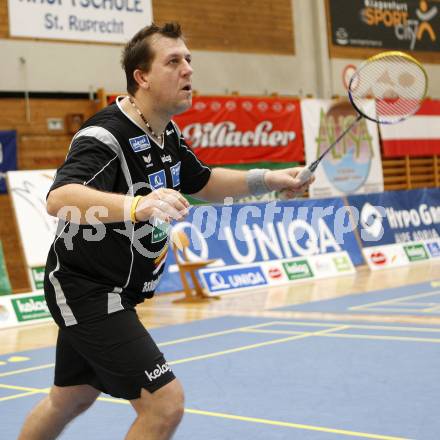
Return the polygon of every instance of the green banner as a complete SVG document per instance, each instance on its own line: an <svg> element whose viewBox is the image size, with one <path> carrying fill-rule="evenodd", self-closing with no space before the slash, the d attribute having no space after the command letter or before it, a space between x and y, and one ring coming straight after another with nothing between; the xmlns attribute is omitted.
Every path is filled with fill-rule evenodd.
<svg viewBox="0 0 440 440"><path fill-rule="evenodd" d="M46 303L44 295L35 295L24 298L11 299L12 304L19 322L48 318L51 316Z"/></svg>
<svg viewBox="0 0 440 440"><path fill-rule="evenodd" d="M337 272L343 272L350 271L352 267L351 262L347 256L345 255L341 255L343 256L333 257L333 261L335 265Z"/></svg>
<svg viewBox="0 0 440 440"><path fill-rule="evenodd" d="M222 166L224 168L247 170L255 168L277 169L281 169L299 166L298 162L259 162L257 163L235 164L230 164Z"/></svg>
<svg viewBox="0 0 440 440"><path fill-rule="evenodd" d="M4 257L4 255L1 240L0 243L0 295L7 295L12 294L12 290L8 275Z"/></svg>
<svg viewBox="0 0 440 440"><path fill-rule="evenodd" d="M31 270L32 275L33 287L35 290L39 290L44 289L44 284L45 266L42 266L38 267L32 267Z"/></svg>
<svg viewBox="0 0 440 440"><path fill-rule="evenodd" d="M247 170L255 168L264 168L273 170L280 169L289 168L299 166L299 162L260 162L256 163L234 164L224 165L220 167L225 168L243 170ZM238 202L244 202L249 203L253 201L264 201L277 199L274 195L271 196L263 195L260 196L250 196L241 198ZM204 202L187 195L185 196L191 205L207 204ZM212 166L213 169L217 166Z"/></svg>
<svg viewBox="0 0 440 440"><path fill-rule="evenodd" d="M425 260L429 259L429 256L423 244L419 244L403 245L406 254L410 262L417 261Z"/></svg>
<svg viewBox="0 0 440 440"><path fill-rule="evenodd" d="M282 264L284 269L287 276L290 281L307 278L313 278L314 274L307 260L305 259L303 260L283 262Z"/></svg>

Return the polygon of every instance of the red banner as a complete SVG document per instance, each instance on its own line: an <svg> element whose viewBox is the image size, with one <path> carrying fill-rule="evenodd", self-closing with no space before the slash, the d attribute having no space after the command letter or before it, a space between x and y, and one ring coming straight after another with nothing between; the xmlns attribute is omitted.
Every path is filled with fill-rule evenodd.
<svg viewBox="0 0 440 440"><path fill-rule="evenodd" d="M185 138L192 147L199 158L208 164L215 165L260 162L295 162L304 160L304 148L301 121L300 101L296 99L278 98L232 97L204 97L194 97L192 108L186 112L173 118L180 128Z"/></svg>
<svg viewBox="0 0 440 440"><path fill-rule="evenodd" d="M383 147L384 157L411 156L428 156L440 154L440 100L436 100L426 99L419 110L415 115L404 121L393 125L381 125L380 129Z"/></svg>

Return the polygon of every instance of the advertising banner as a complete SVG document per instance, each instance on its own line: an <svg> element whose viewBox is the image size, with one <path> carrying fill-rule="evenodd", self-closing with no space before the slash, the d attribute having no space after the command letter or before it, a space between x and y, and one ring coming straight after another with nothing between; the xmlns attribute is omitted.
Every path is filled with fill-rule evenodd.
<svg viewBox="0 0 440 440"><path fill-rule="evenodd" d="M44 283L45 265L41 265L43 266L34 267L30 267L28 268L29 274L29 278L31 281L32 290L34 291L39 290L43 290L44 288Z"/></svg>
<svg viewBox="0 0 440 440"><path fill-rule="evenodd" d="M0 131L0 193L6 193L7 191L6 183L5 178L7 170L8 171L16 170L17 164L17 156L16 135L16 131Z"/></svg>
<svg viewBox="0 0 440 440"><path fill-rule="evenodd" d="M436 0L395 0L391 1L369 0L328 0L330 16L331 34L333 45L341 47L353 47L374 48L387 50L389 49L436 52L440 51L439 37L440 21L440 3Z"/></svg>
<svg viewBox="0 0 440 440"><path fill-rule="evenodd" d="M310 196L314 198L340 196L355 193L366 193L383 191L383 178L379 140L376 124L363 118L323 159L315 172L316 179L309 189ZM332 100L306 99L301 101L301 107L303 126L306 157L306 162L310 163L317 159L352 122L356 116L353 108L347 100L336 101ZM374 105L373 101L366 100L364 105Z"/></svg>
<svg viewBox="0 0 440 440"><path fill-rule="evenodd" d="M382 142L384 157L399 157L407 155L412 156L425 156L440 155L440 100L434 100L428 99L423 102L421 107L416 114L408 119L396 124L389 125L385 124L379 125Z"/></svg>
<svg viewBox="0 0 440 440"><path fill-rule="evenodd" d="M41 293L31 292L33 293L17 294L0 297L0 328L4 328L28 324L47 322L52 320L51 316L49 311L43 294Z"/></svg>
<svg viewBox="0 0 440 440"><path fill-rule="evenodd" d="M399 242L398 244L392 244L386 245L365 247L363 250L364 258L371 270L376 270L383 269L400 267L408 265L410 262L402 246Z"/></svg>
<svg viewBox="0 0 440 440"><path fill-rule="evenodd" d="M12 295L5 296L0 296L0 329L9 327L17 325L17 321L13 307L11 303L10 299Z"/></svg>
<svg viewBox="0 0 440 440"><path fill-rule="evenodd" d="M51 316L48 308L43 294L33 294L28 296L22 297L12 297L11 300L15 313L18 322L23 322L32 321L51 318Z"/></svg>
<svg viewBox="0 0 440 440"><path fill-rule="evenodd" d="M440 258L440 239L426 241L401 243L377 246L364 247L363 252L365 259L372 270L384 269L408 265L419 262L424 262L435 259L436 260Z"/></svg>
<svg viewBox="0 0 440 440"><path fill-rule="evenodd" d="M174 118L186 139L192 147L199 158L208 164L217 165L243 163L249 163L261 161L282 162L297 162L303 160L303 140L302 135L300 101L296 99L278 98L230 97L216 97L205 96L193 98L192 108L186 112Z"/></svg>
<svg viewBox="0 0 440 440"><path fill-rule="evenodd" d="M68 40L116 43L126 43L138 30L152 22L152 11L151 0L100 1L84 0L60 0L34 1L8 0L9 22L10 36L15 37L21 37Z"/></svg>
<svg viewBox="0 0 440 440"><path fill-rule="evenodd" d="M8 186L23 248L27 267L36 267L45 265L49 248L54 238L58 221L55 217L50 217L46 210L46 196L52 183L55 172L55 170L34 170L30 171L15 171L7 173Z"/></svg>
<svg viewBox="0 0 440 440"><path fill-rule="evenodd" d="M329 254L269 261L247 265L237 265L215 268L209 268L200 270L200 274L204 287L211 293L215 295L227 293L238 290L255 289L261 287L265 287L276 286L306 280L353 274L355 270L353 265L347 252L343 251Z"/></svg>
<svg viewBox="0 0 440 440"><path fill-rule="evenodd" d="M191 259L197 260L216 259L219 266L248 265L253 263L329 254L346 251L355 265L363 264L363 258L353 231L355 227L349 218L347 209L340 198L313 200L296 200L261 203L229 205L199 206L191 208L189 215L185 221L174 224L174 230L183 230L189 237L191 244L188 254ZM176 291L182 289L174 256L170 251L167 258L167 266L157 291Z"/></svg>
<svg viewBox="0 0 440 440"><path fill-rule="evenodd" d="M396 191L365 195L354 195L348 197L348 203L352 207L354 219L358 219L359 235L364 247L376 246L417 241L435 240L440 238L440 192L438 188L416 190Z"/></svg>
<svg viewBox="0 0 440 440"><path fill-rule="evenodd" d="M429 253L430 258L435 259L436 259L440 258L440 239L435 239L437 240L433 240L425 241L424 243Z"/></svg>
<svg viewBox="0 0 440 440"><path fill-rule="evenodd" d="M0 295L8 295L12 293L12 290L9 279L5 262L2 244L1 240L0 243Z"/></svg>

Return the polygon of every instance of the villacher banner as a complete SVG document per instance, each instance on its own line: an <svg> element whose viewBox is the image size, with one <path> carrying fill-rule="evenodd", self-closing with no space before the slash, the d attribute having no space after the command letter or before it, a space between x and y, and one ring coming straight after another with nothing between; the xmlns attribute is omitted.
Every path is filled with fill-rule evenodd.
<svg viewBox="0 0 440 440"><path fill-rule="evenodd" d="M282 162L293 162L302 161L304 157L304 150L301 124L300 101L295 99L277 98L225 97L204 97L194 97L192 108L186 112L173 118L180 128L185 138L192 147L199 158L208 164L217 165L240 163L249 163L261 161Z"/></svg>
<svg viewBox="0 0 440 440"><path fill-rule="evenodd" d="M440 2L433 0L428 1L410 0L329 0L329 7L332 37L333 45L340 47L359 47L385 49L393 49L417 51L440 51L439 39L440 35Z"/></svg>

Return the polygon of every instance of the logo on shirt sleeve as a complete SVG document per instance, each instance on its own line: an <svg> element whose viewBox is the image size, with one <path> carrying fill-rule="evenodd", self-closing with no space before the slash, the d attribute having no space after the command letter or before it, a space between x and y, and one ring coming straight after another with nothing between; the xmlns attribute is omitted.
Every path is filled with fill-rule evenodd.
<svg viewBox="0 0 440 440"><path fill-rule="evenodd" d="M158 171L158 172L151 174L148 175L148 179L149 183L151 186L152 190L156 190L162 188L166 188L166 182L165 171L163 170Z"/></svg>
<svg viewBox="0 0 440 440"><path fill-rule="evenodd" d="M175 187L179 185L180 185L180 172L181 162L179 161L178 163L174 165L170 168L172 179L172 186Z"/></svg>
<svg viewBox="0 0 440 440"><path fill-rule="evenodd" d="M132 148L135 153L149 149L151 146L148 136L144 135L133 138L130 138L129 141Z"/></svg>

